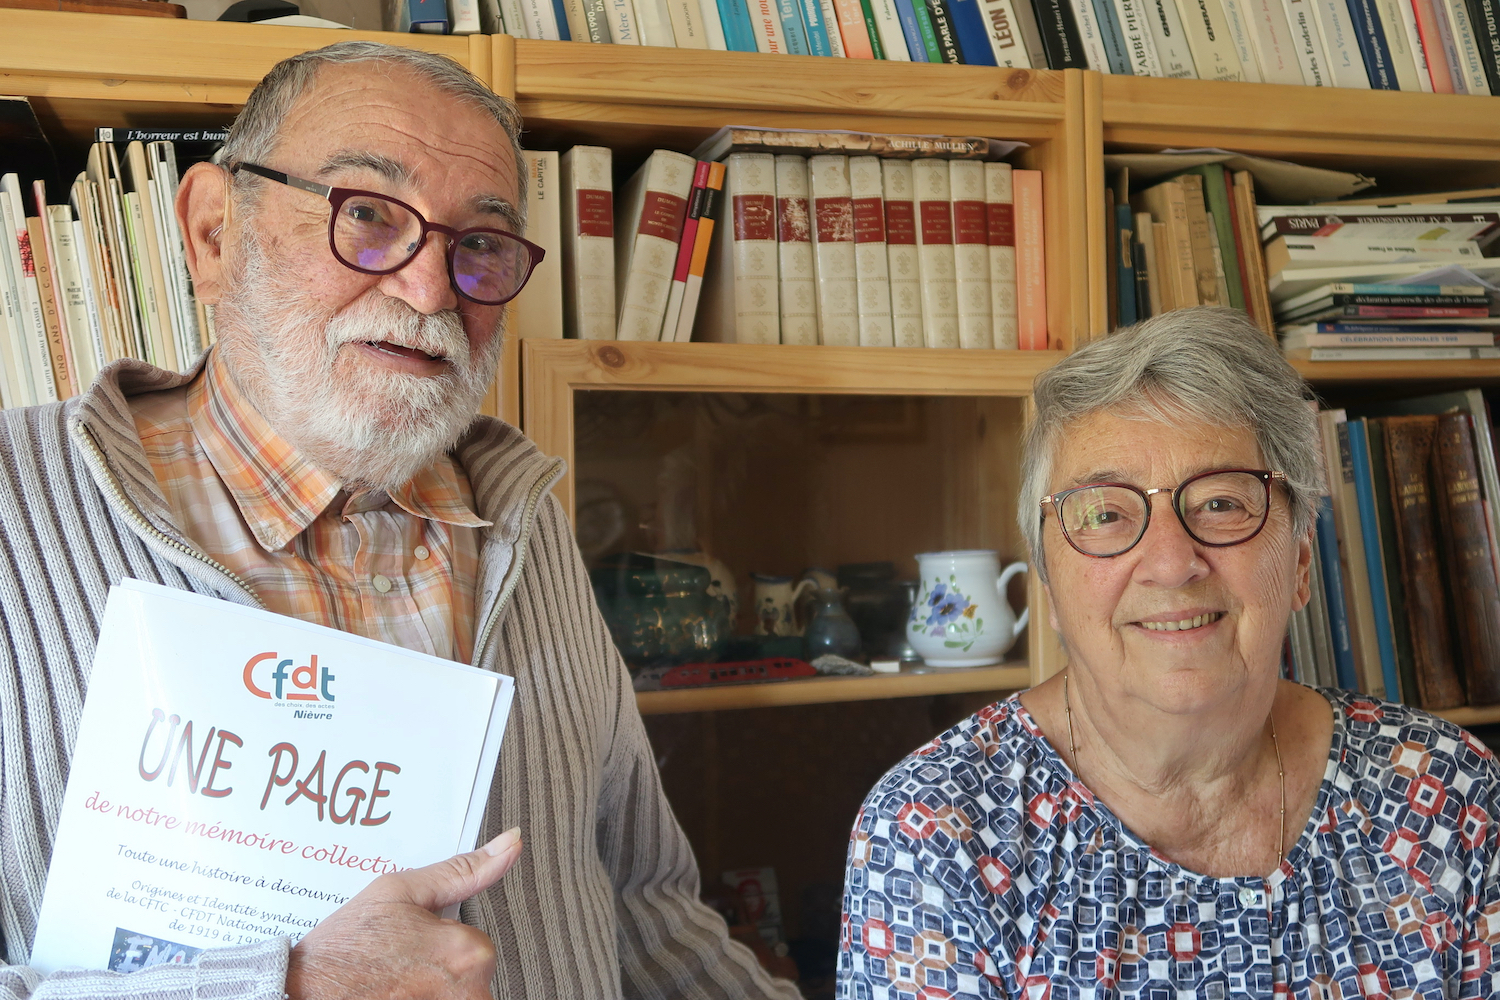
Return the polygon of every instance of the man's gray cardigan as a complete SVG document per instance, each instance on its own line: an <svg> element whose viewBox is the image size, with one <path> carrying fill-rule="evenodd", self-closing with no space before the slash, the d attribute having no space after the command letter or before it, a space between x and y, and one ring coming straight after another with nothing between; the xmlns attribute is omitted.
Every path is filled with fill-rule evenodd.
<svg viewBox="0 0 1500 1000"><path fill-rule="evenodd" d="M561 507L548 491L562 469L509 425L482 417L456 448L482 517L494 523L481 539L474 664L513 676L518 686L481 841L519 825L526 848L517 866L492 889L463 905L463 918L491 935L499 952L495 996L544 1000L617 997L797 997L791 985L768 978L745 948L727 939L723 922L699 902L696 863L665 799L625 669L601 620ZM0 809L0 956L0 1000L27 997L282 998L287 940L205 952L193 963L122 975L62 972L44 980L27 967L103 607L111 584L127 576L254 606L256 596L200 553L173 522L138 438L126 401L129 395L181 385L187 378L128 361L111 366L88 393L66 403L0 412Z"/></svg>

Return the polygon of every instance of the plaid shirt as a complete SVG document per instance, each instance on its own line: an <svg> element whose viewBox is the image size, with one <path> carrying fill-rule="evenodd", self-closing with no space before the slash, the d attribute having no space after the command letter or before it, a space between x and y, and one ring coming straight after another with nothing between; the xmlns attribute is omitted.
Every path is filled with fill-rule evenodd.
<svg viewBox="0 0 1500 1000"><path fill-rule="evenodd" d="M239 391L215 351L200 374L186 386L131 398L132 412L144 449L176 521L204 553L244 579L269 610L467 664L472 658L474 602L478 560L478 528L491 525L477 516L467 475L447 454L399 490L349 492L282 439Z"/></svg>

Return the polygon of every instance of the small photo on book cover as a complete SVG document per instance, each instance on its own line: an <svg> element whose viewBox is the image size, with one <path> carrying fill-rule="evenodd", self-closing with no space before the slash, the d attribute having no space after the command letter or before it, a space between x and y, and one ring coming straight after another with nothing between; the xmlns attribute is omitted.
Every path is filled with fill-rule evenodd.
<svg viewBox="0 0 1500 1000"><path fill-rule="evenodd" d="M131 973L166 964L184 964L193 960L203 949L169 941L165 939L124 928L117 927L107 967L108 972Z"/></svg>

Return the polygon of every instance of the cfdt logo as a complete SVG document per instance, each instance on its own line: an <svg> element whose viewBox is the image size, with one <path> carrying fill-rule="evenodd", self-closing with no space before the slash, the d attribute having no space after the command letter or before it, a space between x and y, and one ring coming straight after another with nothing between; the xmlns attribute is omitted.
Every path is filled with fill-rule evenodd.
<svg viewBox="0 0 1500 1000"><path fill-rule="evenodd" d="M251 694L267 700L324 703L331 705L335 699L330 686L337 678L326 666L319 667L317 654L311 654L305 664L296 665L294 659L273 651L260 653L250 658L243 668L243 684Z"/></svg>

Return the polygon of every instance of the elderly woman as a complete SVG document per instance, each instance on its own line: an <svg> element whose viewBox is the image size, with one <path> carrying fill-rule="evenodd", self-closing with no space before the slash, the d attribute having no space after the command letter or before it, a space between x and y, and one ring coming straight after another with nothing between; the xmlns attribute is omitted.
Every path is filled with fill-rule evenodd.
<svg viewBox="0 0 1500 1000"><path fill-rule="evenodd" d="M900 763L870 794L857 821L849 858L838 996L848 998L983 998L1482 997L1500 996L1500 917L1494 756L1462 729L1417 710L1337 690L1316 690L1281 679L1279 667L1289 616L1309 599L1310 534L1321 477L1319 435L1299 378L1271 340L1229 309L1194 309L1168 313L1085 347L1037 378L1035 419L1026 439L1019 517L1067 653L1067 669L1038 687L986 708Z"/></svg>

